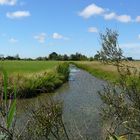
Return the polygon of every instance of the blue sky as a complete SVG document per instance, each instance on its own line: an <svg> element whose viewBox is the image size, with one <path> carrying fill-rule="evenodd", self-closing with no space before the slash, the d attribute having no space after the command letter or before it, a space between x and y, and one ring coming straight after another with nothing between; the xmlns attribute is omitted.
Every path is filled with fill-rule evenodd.
<svg viewBox="0 0 140 140"><path fill-rule="evenodd" d="M118 31L120 35L119 38L119 46L123 49L126 56L132 56L133 58L140 59L140 7L139 9L140 1L138 0L98 0L0 0L0 54L9 55L14 55L18 54L22 57L30 57L34 58L40 56L46 56L50 53L54 51L58 53L64 54L68 54L79 52L89 56L94 56L97 51L101 48L99 38L99 33L104 32L107 27Z"/></svg>

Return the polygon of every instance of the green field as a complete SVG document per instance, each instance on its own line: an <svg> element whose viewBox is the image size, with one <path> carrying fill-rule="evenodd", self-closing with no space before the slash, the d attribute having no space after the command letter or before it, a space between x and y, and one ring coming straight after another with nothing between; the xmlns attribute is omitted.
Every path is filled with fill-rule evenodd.
<svg viewBox="0 0 140 140"><path fill-rule="evenodd" d="M9 95L10 97L14 90L14 86L16 82L17 97L22 98L37 96L40 93L48 93L52 92L61 85L68 80L69 70L69 64L67 63L56 61L1 61L0 64L0 66L6 70L8 74L7 81L7 89L8 97ZM0 90L1 93L3 93L3 84L1 83L4 83L3 73L1 73L0 78L0 86L2 87Z"/></svg>
<svg viewBox="0 0 140 140"><path fill-rule="evenodd" d="M0 66L4 68L9 74L24 74L31 73L40 72L48 70L50 70L55 67L62 62L56 61L0 61Z"/></svg>

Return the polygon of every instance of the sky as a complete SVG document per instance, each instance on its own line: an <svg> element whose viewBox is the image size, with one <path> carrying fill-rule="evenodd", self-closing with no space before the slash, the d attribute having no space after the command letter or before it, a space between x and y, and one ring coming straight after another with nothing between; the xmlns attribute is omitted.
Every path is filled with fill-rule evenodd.
<svg viewBox="0 0 140 140"><path fill-rule="evenodd" d="M101 47L99 33L103 33L107 27L118 31L119 35L118 41L120 46L124 52L125 56L132 57L136 59L140 59L140 10L139 6L140 4L140 0L0 0L0 54L3 54L4 56L11 55L13 56L17 54L22 58L26 57L30 57L35 58L39 56L47 56L52 52L56 52L62 54L70 54L78 52L84 54L88 56L94 56Z"/></svg>

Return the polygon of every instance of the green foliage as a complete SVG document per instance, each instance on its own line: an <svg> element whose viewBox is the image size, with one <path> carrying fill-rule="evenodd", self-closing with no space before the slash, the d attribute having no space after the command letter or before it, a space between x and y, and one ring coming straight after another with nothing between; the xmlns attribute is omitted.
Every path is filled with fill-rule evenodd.
<svg viewBox="0 0 140 140"><path fill-rule="evenodd" d="M62 63L64 64L60 64L57 68L57 72L61 75L64 75L64 79L65 81L68 80L69 74L69 64L67 63Z"/></svg>
<svg viewBox="0 0 140 140"><path fill-rule="evenodd" d="M48 139L52 139L61 140L61 138L65 138L65 139L69 140L69 138L66 131L65 127L63 123L62 114L62 105L61 103L56 101L51 100L46 104L45 105L41 103L40 107L32 111L31 119L28 125L28 135L30 135L33 140L33 138L40 139L44 139L42 138Z"/></svg>
<svg viewBox="0 0 140 140"><path fill-rule="evenodd" d="M9 113L8 111L7 124L7 128L11 128L10 127L12 124L16 110L16 100L15 98L10 107Z"/></svg>
<svg viewBox="0 0 140 140"><path fill-rule="evenodd" d="M115 135L113 135L109 137L109 140L128 140L123 136L119 137Z"/></svg>
<svg viewBox="0 0 140 140"><path fill-rule="evenodd" d="M108 126L109 135L111 134L110 140L111 139L117 139L115 140L122 139L116 136L126 136L126 139L130 138L136 140L136 139L140 139L140 75L140 69L132 67L126 63L125 64L122 60L122 52L120 48L118 48L117 44L117 40L118 34L114 31L107 29L106 33L101 35L102 44L102 48L100 52L99 53L101 59L102 57L103 62L108 63L109 63L116 66L118 71L119 77L119 79L117 85L113 85L113 84L106 86L102 92L99 92L100 97L103 102L102 110L101 114L103 121L107 122L111 125Z"/></svg>
<svg viewBox="0 0 140 140"><path fill-rule="evenodd" d="M12 99L14 100L10 99L8 101L8 94L7 96L8 90L7 91L8 87L8 79L7 72L3 69L1 69L3 76L4 82L3 80L4 84L4 89L2 93L1 91L1 96L0 109L1 107L0 114L0 121L1 119L0 128L0 137L2 137L4 139L11 139L13 138L13 134L12 134L13 132L12 125L14 122L14 118L16 111L16 99ZM16 97L16 89L13 91L15 92L14 94ZM3 93L4 91L4 95Z"/></svg>
<svg viewBox="0 0 140 140"><path fill-rule="evenodd" d="M99 54L98 58L102 61L106 63L113 63L113 62L115 63L121 61L122 57L123 59L122 51L119 47L118 42L118 37L119 35L117 31L113 31L113 30L107 28L104 34L102 32L100 35L101 42L102 48L100 52L98 52L98 56Z"/></svg>

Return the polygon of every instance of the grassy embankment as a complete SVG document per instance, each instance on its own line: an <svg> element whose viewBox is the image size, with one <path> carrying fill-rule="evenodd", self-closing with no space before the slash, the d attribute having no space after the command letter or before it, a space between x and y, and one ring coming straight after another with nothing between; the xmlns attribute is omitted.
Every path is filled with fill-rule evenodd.
<svg viewBox="0 0 140 140"><path fill-rule="evenodd" d="M88 62L84 61L86 62L74 62L74 64L78 67L87 71L92 74L92 75L101 79L102 79L113 82L117 82L118 78L119 78L118 75L117 69L116 67L111 65L103 64L97 61ZM140 61L132 61L134 62L129 62L129 65L134 66L132 67L140 68Z"/></svg>
<svg viewBox="0 0 140 140"><path fill-rule="evenodd" d="M7 71L8 75L8 93L10 93L9 96L10 97L14 90L14 84L16 84L17 93L17 97L22 98L26 98L36 96L40 93L47 93L52 92L61 85L68 80L69 71L69 67L68 63L59 62L55 61L2 61L4 62L0 62L0 65ZM2 76L0 82L0 87L1 93L3 93Z"/></svg>

